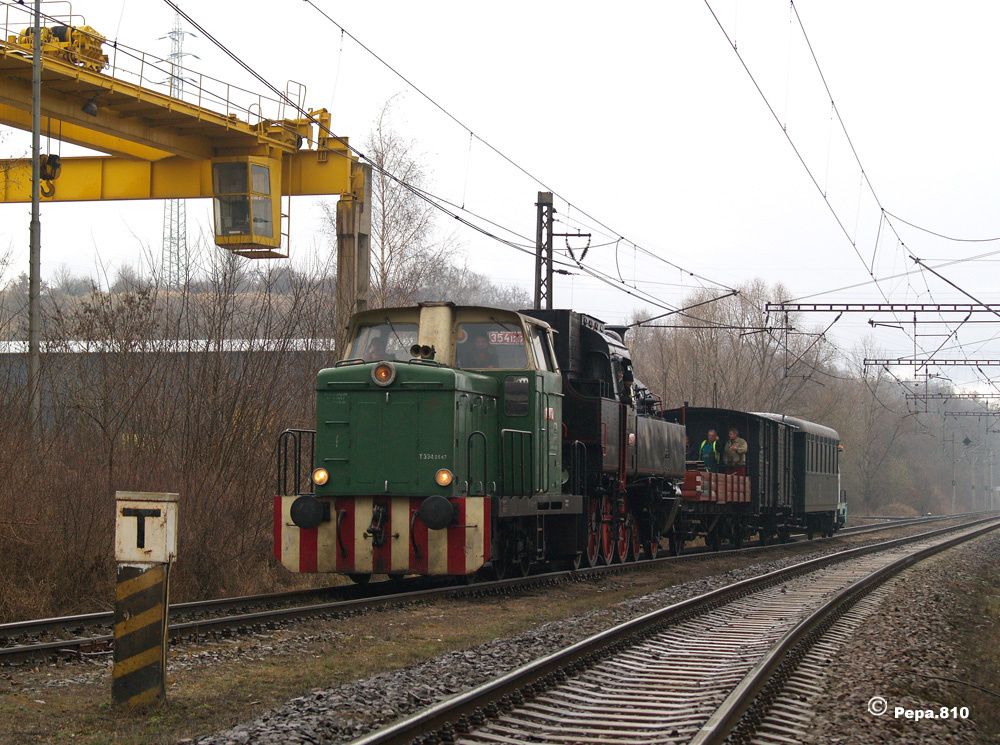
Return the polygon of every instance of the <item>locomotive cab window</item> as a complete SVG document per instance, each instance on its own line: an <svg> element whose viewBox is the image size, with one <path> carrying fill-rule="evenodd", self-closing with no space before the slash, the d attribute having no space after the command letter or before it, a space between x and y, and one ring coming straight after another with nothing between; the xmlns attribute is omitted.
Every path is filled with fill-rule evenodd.
<svg viewBox="0 0 1000 745"><path fill-rule="evenodd" d="M536 366L539 370L555 371L556 367L554 361L551 356L546 332L543 328L536 326L530 326L530 332L531 344Z"/></svg>
<svg viewBox="0 0 1000 745"><path fill-rule="evenodd" d="M387 322L359 327L351 346L350 359L361 359L367 362L388 361L408 361L412 356L410 349L417 342L418 328L416 323Z"/></svg>
<svg viewBox="0 0 1000 745"><path fill-rule="evenodd" d="M528 377L519 375L520 376L509 376L504 379L504 416L525 416L529 414L530 392L530 382Z"/></svg>
<svg viewBox="0 0 1000 745"><path fill-rule="evenodd" d="M512 325L495 322L472 322L458 324L456 339L456 366L465 369L525 369L529 367L524 335L520 328Z"/></svg>
<svg viewBox="0 0 1000 745"><path fill-rule="evenodd" d="M559 371L558 361L554 349L552 332L546 334L544 342L546 351L549 361L550 369L557 372Z"/></svg>

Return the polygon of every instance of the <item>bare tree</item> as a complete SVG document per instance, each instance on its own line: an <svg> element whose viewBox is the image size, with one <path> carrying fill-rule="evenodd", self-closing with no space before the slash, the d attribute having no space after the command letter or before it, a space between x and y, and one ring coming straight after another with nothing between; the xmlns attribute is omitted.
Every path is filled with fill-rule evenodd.
<svg viewBox="0 0 1000 745"><path fill-rule="evenodd" d="M720 406L755 411L785 411L798 405L822 384L821 376L833 357L833 349L817 336L797 334L786 337L782 332L764 330L775 326L775 319L768 319L763 310L765 302L787 294L780 284L770 288L760 279L741 285L739 295L725 298L689 313L679 313L632 331L632 347L639 375L666 401L687 401L697 405ZM684 306L711 299L713 293L704 289L682 300Z"/></svg>
<svg viewBox="0 0 1000 745"><path fill-rule="evenodd" d="M366 143L369 157L373 164L372 215L371 224L372 272L372 300L375 305L384 307L412 302L417 291L425 285L428 278L448 264L455 247L450 240L435 240L434 233L435 208L411 189L425 186L426 175L416 153L414 142L406 139L393 127L391 120L392 104L391 98L383 107Z"/></svg>
<svg viewBox="0 0 1000 745"><path fill-rule="evenodd" d="M389 99L383 106L366 141L367 156L373 166L371 225L371 306L382 307L410 304L433 277L449 266L457 245L453 237L439 237L435 230L435 207L417 193L426 186L427 176L413 141L405 138L392 124L393 99ZM326 204L325 209L328 234L336 235L336 208Z"/></svg>
<svg viewBox="0 0 1000 745"><path fill-rule="evenodd" d="M529 307L532 300L525 290L515 285L502 285L493 283L486 275L474 271L466 264L455 263L444 267L436 272L426 287L420 288L414 295L414 300L448 300L457 304L491 306L518 310Z"/></svg>

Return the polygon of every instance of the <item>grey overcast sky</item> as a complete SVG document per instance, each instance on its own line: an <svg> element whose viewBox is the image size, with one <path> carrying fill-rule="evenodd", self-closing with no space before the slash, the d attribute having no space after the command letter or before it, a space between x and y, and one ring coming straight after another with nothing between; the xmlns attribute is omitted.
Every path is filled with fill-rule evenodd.
<svg viewBox="0 0 1000 745"><path fill-rule="evenodd" d="M789 2L714 0L710 3L851 237L844 235L703 0L656 2L432 2L315 0L316 4L472 128L569 200L556 206L570 229L585 210L626 238L677 264L731 286L754 277L784 284L793 298L820 292L914 268L878 210L838 124ZM800 2L798 11L867 175L887 211L943 234L973 238L1000 237L996 75L1000 5L990 2ZM335 130L360 146L382 104L394 95L393 123L426 163L429 189L525 236L534 236L535 183L494 155L433 107L302 0L276 3L181 0L180 6L276 86L293 79L306 85L308 106L330 108ZM50 276L60 265L84 273L138 262L144 246L159 251L162 205L158 203L51 204L43 208L43 275ZM161 0L76 0L72 8L108 38L165 56L173 13ZM623 243L591 248L586 263L674 306L699 283ZM457 236L470 266L500 282L531 284L532 259L441 217L439 231ZM556 302L617 322L639 308L656 308L585 276L558 277ZM957 243L896 223L911 252L933 264L1000 249L1000 242ZM301 198L293 206L292 261L329 251L315 199ZM968 299L933 276L912 275L880 283L894 302L962 302ZM12 252L8 278L27 269L27 209L24 205L1 205L0 244ZM940 270L983 301L997 302L994 277L1000 254ZM187 38L190 68L260 90L204 38ZM942 351L940 356L997 356L996 327L983 323L960 331L963 350ZM867 315L841 319L830 336L848 350L867 333ZM882 301L878 288L867 286L815 298L832 302ZM888 357L912 353L912 342L898 330L876 336ZM189 202L189 230L210 232L208 202ZM0 144L7 157L26 154L28 138L8 130ZM975 379L974 370L953 369L956 382ZM928 337L920 343L933 350L942 340ZM809 322L824 326L833 317L815 316Z"/></svg>

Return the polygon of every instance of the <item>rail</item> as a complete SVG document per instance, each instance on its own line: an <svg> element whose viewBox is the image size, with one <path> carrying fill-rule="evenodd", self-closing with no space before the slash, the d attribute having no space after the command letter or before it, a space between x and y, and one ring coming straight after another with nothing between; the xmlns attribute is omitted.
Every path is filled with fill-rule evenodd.
<svg viewBox="0 0 1000 745"><path fill-rule="evenodd" d="M690 742L690 745L720 745L738 730L745 735L751 731L760 713L781 689L773 683L778 679L786 662L805 648L842 613L868 593L901 571L930 556L996 529L999 524L986 518L986 524L974 531L962 534L911 553L871 573L861 580L845 587L787 632L737 685ZM785 676L791 672L786 666ZM749 714L755 709L757 716Z"/></svg>
<svg viewBox="0 0 1000 745"><path fill-rule="evenodd" d="M447 577L412 577L399 582L387 581L373 582L365 586L340 586L222 598L170 604L171 617L259 605L272 605L333 596L340 599L252 613L213 617L171 624L171 638L223 628L246 627L256 621L264 623L283 618L290 619L379 607L387 604L466 594L478 595L488 591L504 592L550 586L555 582L589 578L659 567L678 561L690 562L730 555L747 555L782 548L774 545L757 545L736 549L713 551L696 549L681 555L580 570L551 571L522 578L469 584L463 581L456 585ZM0 639L15 639L53 633L52 629L63 628L109 627L113 622L113 612L101 612L14 622L0 624ZM68 654L83 649L110 644L113 636L105 634L93 636L0 647L0 661L35 657L48 654ZM889 525L859 526L842 530L838 535L854 535L893 530L911 525L968 517L978 517L984 513L968 513L962 515L914 519ZM836 540L818 539L809 543Z"/></svg>
<svg viewBox="0 0 1000 745"><path fill-rule="evenodd" d="M989 531L1000 527L996 515L973 521L826 555L734 583L646 614L594 635L563 649L522 666L500 677L440 702L373 733L355 740L353 745L385 745L410 742L421 737L439 735L461 739L459 734L485 718L497 716L527 694L532 695L557 684L568 675L606 659L607 650L623 648L669 624L727 603L761 589L773 586L833 564L979 525Z"/></svg>

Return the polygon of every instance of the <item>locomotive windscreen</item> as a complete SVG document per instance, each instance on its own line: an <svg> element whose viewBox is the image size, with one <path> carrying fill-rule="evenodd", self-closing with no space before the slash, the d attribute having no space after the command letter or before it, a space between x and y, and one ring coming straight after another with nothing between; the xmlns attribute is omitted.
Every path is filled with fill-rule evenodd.
<svg viewBox="0 0 1000 745"><path fill-rule="evenodd" d="M350 357L354 359L362 359L369 362L389 360L406 361L412 357L410 349L417 342L418 328L416 323L389 323L385 323L360 327L353 342Z"/></svg>
<svg viewBox="0 0 1000 745"><path fill-rule="evenodd" d="M471 322L459 324L456 342L456 367L468 369L524 369L528 367L524 336L521 329L497 322Z"/></svg>

